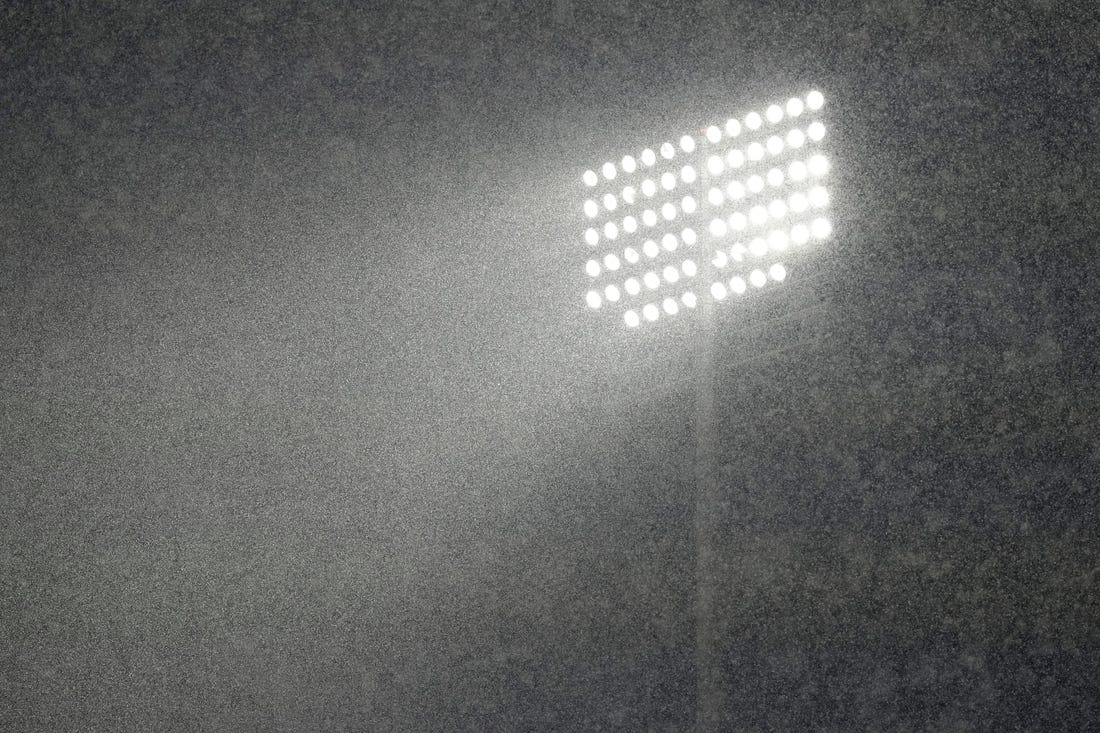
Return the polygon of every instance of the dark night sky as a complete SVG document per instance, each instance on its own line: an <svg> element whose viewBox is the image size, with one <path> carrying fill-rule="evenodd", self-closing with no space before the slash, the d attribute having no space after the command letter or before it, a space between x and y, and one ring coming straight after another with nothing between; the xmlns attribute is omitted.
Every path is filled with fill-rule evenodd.
<svg viewBox="0 0 1100 733"><path fill-rule="evenodd" d="M693 378L699 336L690 323L631 333L583 309L577 243L578 174L609 154L695 127L745 103L818 85L829 99L834 235L812 275L719 317L714 344L719 473L717 647L724 729L1066 729L1100 726L1100 610L1098 578L1100 255L1100 15L1085 3L697 3L474 2L197 4L171 13L157 3L11 4L0 12L0 499L0 727L12 730L689 730L696 718Z"/></svg>

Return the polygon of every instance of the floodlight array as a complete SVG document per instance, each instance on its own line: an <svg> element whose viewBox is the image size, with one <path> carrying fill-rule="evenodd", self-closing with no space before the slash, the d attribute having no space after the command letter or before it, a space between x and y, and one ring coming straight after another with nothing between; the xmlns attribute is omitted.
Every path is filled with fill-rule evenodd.
<svg viewBox="0 0 1100 733"><path fill-rule="evenodd" d="M823 148L828 132L821 116L825 98L816 90L782 103L773 103L679 137L605 163L582 174L585 195L580 210L584 223L581 239L586 254L583 272L588 281L584 299L589 308L620 308L625 326L634 327L696 308L704 296L720 302L784 281L789 276L785 261L815 242L830 237L828 177L831 163Z"/></svg>

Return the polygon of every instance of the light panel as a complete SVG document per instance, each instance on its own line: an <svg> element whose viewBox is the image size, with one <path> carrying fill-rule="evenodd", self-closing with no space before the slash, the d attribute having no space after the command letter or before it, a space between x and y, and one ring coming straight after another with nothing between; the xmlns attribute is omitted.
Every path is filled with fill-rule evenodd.
<svg viewBox="0 0 1100 733"><path fill-rule="evenodd" d="M737 301L758 289L785 282L805 252L832 236L833 226L826 213L832 201L828 185L832 164L825 146L830 138L823 115L825 97L813 89L801 95L771 100L753 107L734 110L727 118L670 136L652 146L621 152L581 173L582 194L575 214L581 222L579 241L586 252L579 260L585 277L584 300L588 309L614 312L628 329L690 313L702 298Z"/></svg>

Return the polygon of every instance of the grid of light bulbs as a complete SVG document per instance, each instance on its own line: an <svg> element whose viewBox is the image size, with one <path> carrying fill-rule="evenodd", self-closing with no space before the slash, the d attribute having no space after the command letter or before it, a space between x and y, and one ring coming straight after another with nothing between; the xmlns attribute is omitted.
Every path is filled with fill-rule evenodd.
<svg viewBox="0 0 1100 733"><path fill-rule="evenodd" d="M586 223L582 239L588 257L583 269L590 283L584 298L589 308L621 307L624 325L632 328L696 308L703 296L719 301L786 280L785 256L831 235L831 224L826 215L830 196L825 184L831 164L823 151L826 129L820 116L825 100L816 90L706 128L697 135L683 134L676 145L668 141L584 172L585 199L580 209Z"/></svg>

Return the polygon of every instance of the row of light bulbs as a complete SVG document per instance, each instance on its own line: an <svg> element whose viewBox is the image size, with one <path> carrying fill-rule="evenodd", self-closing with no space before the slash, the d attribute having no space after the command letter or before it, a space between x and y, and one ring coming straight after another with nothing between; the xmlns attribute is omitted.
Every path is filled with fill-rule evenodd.
<svg viewBox="0 0 1100 733"><path fill-rule="evenodd" d="M681 184L690 185L700 179L695 167L689 164L682 167L677 174L671 171L664 172L655 180L647 177L638 186L628 185L621 190L619 197L610 192L604 194L598 203L595 199L587 199L581 208L588 218L596 218L600 212L600 201L606 211L613 211L618 207L620 198L625 205L632 205L638 201L638 194L648 198L657 194L659 188L669 192ZM707 158L706 169L711 176L718 176L727 170L734 170L743 167L747 161L758 162L767 155L776 156L782 153L785 148L783 140L777 136L772 136L765 144L751 143L746 150L730 149L724 156L712 155ZM788 134L788 148L801 148L804 140L801 130L795 129ZM824 135L824 126L816 122L808 128L808 136L815 141L820 141Z"/></svg>
<svg viewBox="0 0 1100 733"><path fill-rule="evenodd" d="M806 109L817 111L824 105L824 96L816 90L808 93L805 98L794 97L788 100L785 107L778 104L768 105L763 116L753 110L743 117L743 127L754 131L761 128L765 122L775 125L787 117L798 117ZM656 164L658 155L665 160L672 160L677 155L677 148L670 142L663 142L655 153L650 147L643 150L637 160L631 155L624 156L618 167L610 161L603 164L600 171L604 180L614 180L620 169L627 174L635 173L640 166L651 167ZM742 121L732 118L725 123L723 130L713 124L704 130L704 137L710 144L718 144L724 137L731 138L739 136L742 130ZM696 150L696 140L690 135L683 135L679 141L679 151L689 154ZM583 183L590 188L599 184L600 176L595 170L586 170L582 176Z"/></svg>

